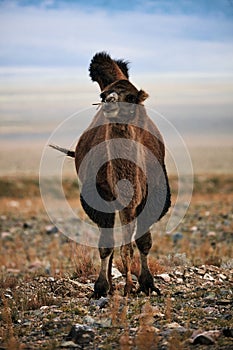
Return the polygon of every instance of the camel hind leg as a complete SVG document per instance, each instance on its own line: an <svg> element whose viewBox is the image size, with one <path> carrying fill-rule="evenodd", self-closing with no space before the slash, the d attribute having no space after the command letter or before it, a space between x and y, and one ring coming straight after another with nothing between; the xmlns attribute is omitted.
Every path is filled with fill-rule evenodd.
<svg viewBox="0 0 233 350"><path fill-rule="evenodd" d="M136 243L138 248L140 252L141 265L141 269L140 274L138 279L139 283L140 286L139 291L143 291L146 295L148 295L154 291L159 295L161 294L159 290L154 284L154 280L148 266L148 255L152 245L152 239L150 231L148 231L140 237L136 239Z"/></svg>

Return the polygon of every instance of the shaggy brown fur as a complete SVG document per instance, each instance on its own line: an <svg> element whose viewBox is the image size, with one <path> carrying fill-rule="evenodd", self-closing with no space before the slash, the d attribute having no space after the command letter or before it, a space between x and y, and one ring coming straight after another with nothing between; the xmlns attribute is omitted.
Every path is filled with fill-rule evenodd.
<svg viewBox="0 0 233 350"><path fill-rule="evenodd" d="M170 192L164 160L165 150L162 137L152 120L147 116L145 108L142 104L148 96L146 92L137 89L128 79L128 64L122 60L114 60L107 54L103 52L95 55L91 62L89 70L92 80L98 82L101 92L102 105L87 130L81 135L74 154L70 151L59 149L71 156L75 156L76 170L82 184L80 197L83 208L87 214L98 226L100 230L99 250L101 261L101 268L99 276L95 284L94 291L95 298L104 296L113 290L111 273L114 245L113 230L116 210L118 211L122 227L122 238L121 254L126 276L125 295L131 292L133 288L131 272L131 263L133 255L132 240L135 240L140 253L141 263L141 269L139 279L140 290L148 294L153 291L160 293L154 284L153 278L148 268L147 257L152 244L150 226L164 216L170 206ZM93 200L93 194L97 192L104 201L106 206L104 210L96 199L95 205L90 204ZM101 159L105 160L96 173L96 166ZM114 141L112 149L109 143ZM85 161L87 155L89 155L88 161ZM116 187L120 182L122 187ZM108 211L108 204L112 209Z"/></svg>
<svg viewBox="0 0 233 350"><path fill-rule="evenodd" d="M162 138L157 128L147 115L142 103L149 95L143 91L139 91L128 81L128 64L121 60L113 60L105 53L98 53L93 58L89 69L92 80L99 83L101 90L101 97L104 104L97 114L89 127L80 138L75 151L75 161L77 172L82 183L81 202L84 209L88 215L99 227L101 234L99 244L99 248L102 265L99 277L95 284L95 296L99 297L105 295L112 290L111 275L111 268L114 244L113 231L115 213L107 213L90 206L85 199L92 195L95 184L99 194L105 201L117 201L123 203L127 198L127 192L131 190L126 183L121 194L116 192L117 184L121 179L127 179L133 187L133 196L129 204L119 212L120 219L123 226L123 238L121 253L126 275L125 294L129 293L133 286L131 274L131 262L133 251L131 242L133 231L137 229L135 239L141 255L141 272L139 278L140 289L147 294L154 290L159 293L155 286L147 264L147 256L151 247L151 236L149 227L163 216L167 211L170 205L170 193L164 161L165 150ZM107 153L111 157L111 151L106 143L107 140L118 140L119 158L106 161L98 171L96 178L96 184L91 183L94 175L92 173L95 167L96 157L105 159ZM90 160L84 169L80 171L80 167L86 154L95 147L101 144L97 152ZM147 154L142 150L135 149L133 141L132 147L125 149L124 139L138 142L152 153ZM125 159L127 154L132 154L132 159L135 157L145 164L147 175L133 160ZM111 98L111 93L117 93L118 98L117 102L128 102L121 105L118 110ZM151 193L148 194L147 174L152 174L150 188ZM134 221L142 211L144 215L137 220L137 224L128 225ZM152 161L154 156L158 161L156 172ZM111 113L115 111L116 107L117 116L111 118Z"/></svg>

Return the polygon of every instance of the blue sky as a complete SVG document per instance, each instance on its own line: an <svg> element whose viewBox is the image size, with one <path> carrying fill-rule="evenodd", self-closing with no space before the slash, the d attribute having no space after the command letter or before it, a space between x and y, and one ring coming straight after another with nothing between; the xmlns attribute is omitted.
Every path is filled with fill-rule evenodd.
<svg viewBox="0 0 233 350"><path fill-rule="evenodd" d="M97 51L107 50L115 57L124 57L133 62L136 73L143 72L180 72L233 73L233 0L131 0L127 1L107 0L82 1L55 1L51 0L37 1L22 0L16 1L0 1L0 21L1 25L0 44L0 66L17 67L74 67L83 69L87 67L92 56Z"/></svg>

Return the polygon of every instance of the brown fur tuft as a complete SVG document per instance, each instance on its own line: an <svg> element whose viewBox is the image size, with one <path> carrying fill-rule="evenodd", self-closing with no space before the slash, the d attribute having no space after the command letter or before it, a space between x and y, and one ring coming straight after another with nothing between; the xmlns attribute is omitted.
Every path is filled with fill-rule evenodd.
<svg viewBox="0 0 233 350"><path fill-rule="evenodd" d="M114 60L105 52L101 52L96 54L95 55L92 59L89 69L90 76L92 80L97 82L99 84L101 91L107 86L114 82L118 80L126 79L127 81L128 75L128 63L122 60Z"/></svg>

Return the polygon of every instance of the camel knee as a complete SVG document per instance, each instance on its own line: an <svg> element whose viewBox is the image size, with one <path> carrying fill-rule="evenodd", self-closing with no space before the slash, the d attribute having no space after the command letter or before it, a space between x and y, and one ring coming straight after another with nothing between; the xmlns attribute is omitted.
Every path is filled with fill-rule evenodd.
<svg viewBox="0 0 233 350"><path fill-rule="evenodd" d="M152 246L152 239L151 234L148 230L148 232L144 234L144 235L137 239L136 240L136 244L140 252L141 253L145 255L149 255L148 254Z"/></svg>
<svg viewBox="0 0 233 350"><path fill-rule="evenodd" d="M103 247L101 248L99 248L99 254L101 259L105 259L106 258L113 253L113 248L109 248Z"/></svg>

